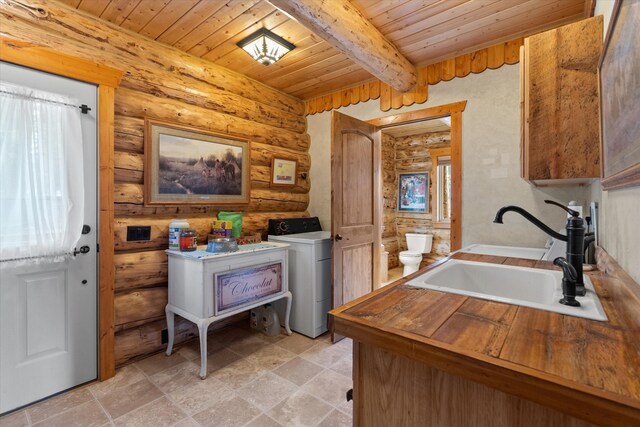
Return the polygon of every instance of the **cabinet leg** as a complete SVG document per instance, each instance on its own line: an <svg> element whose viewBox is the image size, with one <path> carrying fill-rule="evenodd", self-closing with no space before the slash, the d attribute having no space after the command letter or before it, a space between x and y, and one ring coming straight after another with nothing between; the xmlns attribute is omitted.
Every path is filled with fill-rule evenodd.
<svg viewBox="0 0 640 427"><path fill-rule="evenodd" d="M288 335L292 335L292 331L291 331L289 323L291 308L292 300L292 296L291 292L287 292L285 295L286 300L285 321L285 330L287 334Z"/></svg>
<svg viewBox="0 0 640 427"><path fill-rule="evenodd" d="M200 371L199 375L202 380L206 379L207 371L207 332L209 324L205 322L199 322L198 325L200 345L201 363Z"/></svg>
<svg viewBox="0 0 640 427"><path fill-rule="evenodd" d="M166 353L167 357L171 355L174 342L174 313L166 306L165 311L167 324L168 336L168 341Z"/></svg>

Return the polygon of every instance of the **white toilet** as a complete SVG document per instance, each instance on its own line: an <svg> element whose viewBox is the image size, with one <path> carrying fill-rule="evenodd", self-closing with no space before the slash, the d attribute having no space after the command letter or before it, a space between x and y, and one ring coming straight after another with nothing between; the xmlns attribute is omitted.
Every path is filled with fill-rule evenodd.
<svg viewBox="0 0 640 427"><path fill-rule="evenodd" d="M407 243L408 250L399 252L399 260L404 266L403 277L413 273L419 269L424 253L431 253L433 236L432 234L422 234L408 233L405 235Z"/></svg>

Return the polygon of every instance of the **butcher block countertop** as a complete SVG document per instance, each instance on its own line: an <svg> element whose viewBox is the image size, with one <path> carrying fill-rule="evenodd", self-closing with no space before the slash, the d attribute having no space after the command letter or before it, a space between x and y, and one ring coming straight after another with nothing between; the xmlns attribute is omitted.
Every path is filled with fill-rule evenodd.
<svg viewBox="0 0 640 427"><path fill-rule="evenodd" d="M487 262L536 268L555 269L551 262L461 253L455 255L332 311L331 315L336 333L424 363L432 367L553 408L596 424L617 425L640 425L640 292L637 285L604 251L598 249L598 270L588 273L609 319L602 322L519 306L407 286L406 281L453 259Z"/></svg>

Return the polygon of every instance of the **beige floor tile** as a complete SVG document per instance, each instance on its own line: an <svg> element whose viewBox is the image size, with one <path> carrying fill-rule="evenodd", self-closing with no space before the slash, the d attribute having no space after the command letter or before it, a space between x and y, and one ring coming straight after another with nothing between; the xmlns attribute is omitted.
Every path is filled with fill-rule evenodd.
<svg viewBox="0 0 640 427"><path fill-rule="evenodd" d="M178 389L168 394L169 399L190 416L205 409L224 399L226 396L233 395L233 391L226 385L209 375L206 380L201 380L194 385Z"/></svg>
<svg viewBox="0 0 640 427"><path fill-rule="evenodd" d="M146 378L138 382L125 387L121 387L108 393L101 395L98 399L102 405L112 418L117 418L158 398L162 395L161 391Z"/></svg>
<svg viewBox="0 0 640 427"><path fill-rule="evenodd" d="M180 364L155 374L148 378L164 393L170 393L175 390L184 387L194 385L201 380L199 376L199 362L191 361L187 361Z"/></svg>
<svg viewBox="0 0 640 427"><path fill-rule="evenodd" d="M287 399L266 413L272 418L284 426L301 427L317 425L333 408L326 403L300 390L292 395Z"/></svg>
<svg viewBox="0 0 640 427"><path fill-rule="evenodd" d="M273 371L276 374L294 383L300 387L324 369L320 366L299 357L296 357L282 365Z"/></svg>
<svg viewBox="0 0 640 427"><path fill-rule="evenodd" d="M331 344L319 343L308 350L300 354L301 357L324 367L329 367L338 361L343 357L350 354L350 350L346 349L342 346Z"/></svg>
<svg viewBox="0 0 640 427"><path fill-rule="evenodd" d="M187 417L183 411L164 396L148 404L130 412L114 420L115 425L119 427L148 427L169 426Z"/></svg>
<svg viewBox="0 0 640 427"><path fill-rule="evenodd" d="M353 400L347 402L345 402L338 406L338 409L343 412L350 417L353 417Z"/></svg>
<svg viewBox="0 0 640 427"><path fill-rule="evenodd" d="M322 427L352 427L352 418L341 412L337 410L334 410L317 426Z"/></svg>
<svg viewBox="0 0 640 427"><path fill-rule="evenodd" d="M235 342L255 334L258 334L259 332L252 330L248 327L234 325L218 331L214 331L208 335L208 343L212 345L218 345L227 346Z"/></svg>
<svg viewBox="0 0 640 427"><path fill-rule="evenodd" d="M314 346L317 343L312 339L300 334L294 333L292 335L285 338L275 344L294 353L298 354L303 352Z"/></svg>
<svg viewBox="0 0 640 427"><path fill-rule="evenodd" d="M103 396L110 393L115 392L121 388L125 388L146 378L145 376L135 365L129 365L119 369L118 369L115 376L105 381L92 384L89 388L91 391L98 399Z"/></svg>
<svg viewBox="0 0 640 427"><path fill-rule="evenodd" d="M334 371L327 369L302 386L301 389L312 395L325 401L334 406L337 406L346 401L346 392L352 388L352 381L348 378Z"/></svg>
<svg viewBox="0 0 640 427"><path fill-rule="evenodd" d="M243 426L261 413L259 409L238 396L233 395L225 399L220 401L203 411L193 416L194 419L204 427L238 427Z"/></svg>
<svg viewBox="0 0 640 427"><path fill-rule="evenodd" d="M261 415L253 420L244 427L281 427L281 424L280 424L268 416L264 414L261 414Z"/></svg>
<svg viewBox="0 0 640 427"><path fill-rule="evenodd" d="M242 356L226 348L221 348L217 350L210 353L207 357L207 373L211 373L223 368L241 359ZM198 360L198 362L198 368L200 365Z"/></svg>
<svg viewBox="0 0 640 427"><path fill-rule="evenodd" d="M109 422L109 419L102 409L95 400L92 399L86 403L76 406L69 410L35 424L33 425L51 427L97 427Z"/></svg>
<svg viewBox="0 0 640 427"><path fill-rule="evenodd" d="M253 334L237 340L229 344L227 347L237 353L243 356L247 356L252 354L256 352L269 344L262 338L261 334Z"/></svg>
<svg viewBox="0 0 640 427"><path fill-rule="evenodd" d="M26 411L22 411L14 412L14 413L0 417L0 427L24 427L30 425L27 418Z"/></svg>
<svg viewBox="0 0 640 427"><path fill-rule="evenodd" d="M87 387L67 392L38 403L26 409L33 424L59 414L94 399Z"/></svg>
<svg viewBox="0 0 640 427"><path fill-rule="evenodd" d="M268 371L268 369L259 365L258 363L251 359L245 358L212 373L210 376L219 380L233 389L238 389L242 387L263 374Z"/></svg>
<svg viewBox="0 0 640 427"><path fill-rule="evenodd" d="M270 370L274 369L290 360L294 358L295 354L276 345L272 344L264 347L246 358L246 359L254 361L257 365Z"/></svg>
<svg viewBox="0 0 640 427"><path fill-rule="evenodd" d="M178 354L174 353L170 356L166 356L165 352L162 352L139 361L135 363L137 367L149 376L179 364L185 362L185 358Z"/></svg>
<svg viewBox="0 0 640 427"><path fill-rule="evenodd" d="M331 369L349 378L352 378L352 371L353 359L351 354L344 356L335 363L331 365Z"/></svg>
<svg viewBox="0 0 640 427"><path fill-rule="evenodd" d="M171 426L172 427L200 427L200 426L196 421L191 418L186 418Z"/></svg>
<svg viewBox="0 0 640 427"><path fill-rule="evenodd" d="M282 401L298 390L298 386L268 371L266 374L246 385L236 393L244 399L257 407L262 411L266 411Z"/></svg>
<svg viewBox="0 0 640 427"><path fill-rule="evenodd" d="M178 354L188 360L194 360L200 358L200 349L198 340L194 340L187 343L183 344L178 347L174 347L173 354Z"/></svg>

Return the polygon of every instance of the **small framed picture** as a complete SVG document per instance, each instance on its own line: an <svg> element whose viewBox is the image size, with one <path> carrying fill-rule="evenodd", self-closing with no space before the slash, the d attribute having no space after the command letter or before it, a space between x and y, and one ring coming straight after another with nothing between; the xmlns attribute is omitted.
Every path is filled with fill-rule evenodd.
<svg viewBox="0 0 640 427"><path fill-rule="evenodd" d="M272 158L271 173L271 186L293 186L296 184L297 162L296 160L291 159L277 158Z"/></svg>
<svg viewBox="0 0 640 427"><path fill-rule="evenodd" d="M421 172L419 173L400 173L398 176L398 211L403 212L422 212L424 213L428 211L428 172Z"/></svg>

